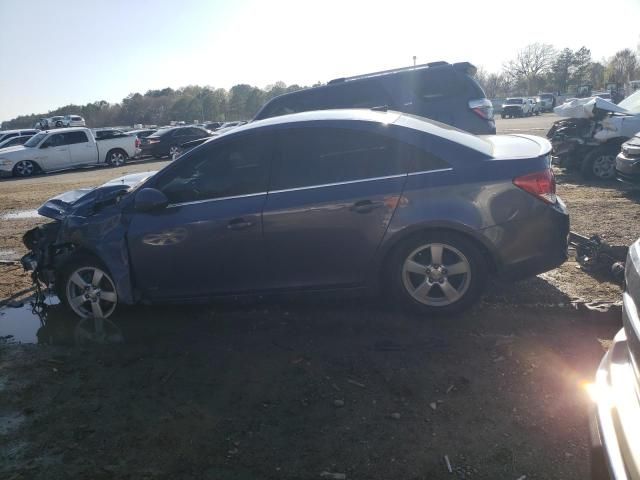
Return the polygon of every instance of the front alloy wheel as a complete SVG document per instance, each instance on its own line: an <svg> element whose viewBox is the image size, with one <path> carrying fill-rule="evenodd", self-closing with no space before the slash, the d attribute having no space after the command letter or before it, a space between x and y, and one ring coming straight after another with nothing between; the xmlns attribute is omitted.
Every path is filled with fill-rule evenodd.
<svg viewBox="0 0 640 480"><path fill-rule="evenodd" d="M108 273L96 266L82 266L73 269L67 277L65 288L65 295L68 306L81 318L108 318L114 311L117 305L118 299L114 283Z"/></svg>
<svg viewBox="0 0 640 480"><path fill-rule="evenodd" d="M23 160L25 161L20 161L15 164L13 171L15 176L23 177L27 177L33 175L36 169L34 162L27 160Z"/></svg>
<svg viewBox="0 0 640 480"><path fill-rule="evenodd" d="M179 155L179 151L180 151L179 147L174 145L169 148L169 156L173 161Z"/></svg>

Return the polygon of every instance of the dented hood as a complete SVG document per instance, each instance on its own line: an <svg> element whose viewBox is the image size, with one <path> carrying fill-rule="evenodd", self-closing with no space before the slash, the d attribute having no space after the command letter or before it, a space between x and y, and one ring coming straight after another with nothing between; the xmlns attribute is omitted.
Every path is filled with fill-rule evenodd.
<svg viewBox="0 0 640 480"><path fill-rule="evenodd" d="M614 113L629 114L628 110L625 109L607 100L597 97L591 97L587 98L578 98L572 99L554 108L554 111L558 116L572 118L593 118L599 112L607 112Z"/></svg>
<svg viewBox="0 0 640 480"><path fill-rule="evenodd" d="M89 187L68 191L52 198L46 201L38 210L39 214L46 217L61 220L69 214L76 211L82 207L93 207L104 203L108 203L117 196L132 189L157 172L154 171L143 172L126 175L112 180L98 187Z"/></svg>

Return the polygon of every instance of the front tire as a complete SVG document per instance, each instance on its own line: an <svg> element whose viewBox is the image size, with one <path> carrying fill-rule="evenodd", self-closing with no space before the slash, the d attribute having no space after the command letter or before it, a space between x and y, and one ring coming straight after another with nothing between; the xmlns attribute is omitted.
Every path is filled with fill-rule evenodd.
<svg viewBox="0 0 640 480"><path fill-rule="evenodd" d="M174 160L177 156L179 153L179 147L175 145L173 145L169 147L169 158L172 160Z"/></svg>
<svg viewBox="0 0 640 480"><path fill-rule="evenodd" d="M109 272L101 263L91 256L80 255L68 263L63 269L57 288L57 292L64 304L75 314L81 318L108 318L114 313L118 305L118 297L114 282Z"/></svg>
<svg viewBox="0 0 640 480"><path fill-rule="evenodd" d="M586 155L580 166L582 176L586 179L610 180L615 178L615 160L618 150L610 146L602 146L594 149Z"/></svg>
<svg viewBox="0 0 640 480"><path fill-rule="evenodd" d="M124 151L119 149L115 149L108 152L106 157L106 161L109 165L113 167L117 167L121 166L125 164L128 156Z"/></svg>
<svg viewBox="0 0 640 480"><path fill-rule="evenodd" d="M473 241L463 235L452 232L428 232L410 238L401 244L392 255L390 262L392 288L397 299L404 305L422 314L449 314L459 312L471 306L481 295L486 281L487 267L482 253Z"/></svg>
<svg viewBox="0 0 640 480"><path fill-rule="evenodd" d="M37 170L37 165L32 161L27 160L23 160L16 163L13 169L13 175L17 177L28 177L34 174Z"/></svg>

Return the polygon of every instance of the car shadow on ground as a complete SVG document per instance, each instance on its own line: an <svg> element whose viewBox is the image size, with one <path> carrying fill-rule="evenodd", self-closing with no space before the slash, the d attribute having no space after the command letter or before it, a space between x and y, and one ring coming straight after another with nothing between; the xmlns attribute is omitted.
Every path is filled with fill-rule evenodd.
<svg viewBox="0 0 640 480"><path fill-rule="evenodd" d="M41 322L34 322L34 342L64 345L95 343L178 343L201 336L204 331L222 335L233 324L238 322L251 331L272 324L270 328L290 324L292 320L315 323L314 331L336 334L335 328L364 329L385 329L396 326L407 332L415 328L427 328L446 336L450 329L466 328L468 319L484 315L486 308L524 308L569 306L572 299L542 277L536 277L520 282L491 282L481 302L468 311L448 316L426 316L401 307L385 294L376 297L330 294L314 294L282 295L263 297L246 297L223 299L207 305L122 306L114 316L100 324L103 332L96 332L93 320L79 320L61 304L50 305ZM28 300L22 308L28 316L31 308Z"/></svg>

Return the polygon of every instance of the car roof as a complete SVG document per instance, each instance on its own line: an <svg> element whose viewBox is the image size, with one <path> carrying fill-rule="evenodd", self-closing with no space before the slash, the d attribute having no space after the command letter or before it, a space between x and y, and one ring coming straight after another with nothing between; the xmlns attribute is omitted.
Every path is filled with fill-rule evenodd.
<svg viewBox="0 0 640 480"><path fill-rule="evenodd" d="M453 142L458 143L488 155L492 152L490 143L480 137L445 124L423 117L416 116L390 110L354 109L336 109L330 110L307 111L258 120L236 127L215 138L221 138L265 127L284 126L301 126L306 122L319 122L323 121L332 122L356 121L383 124L392 124L415 130Z"/></svg>
<svg viewBox="0 0 640 480"><path fill-rule="evenodd" d="M43 130L40 132L51 133L63 133L77 131L85 131L88 129L85 127L65 127L67 128L62 128Z"/></svg>

